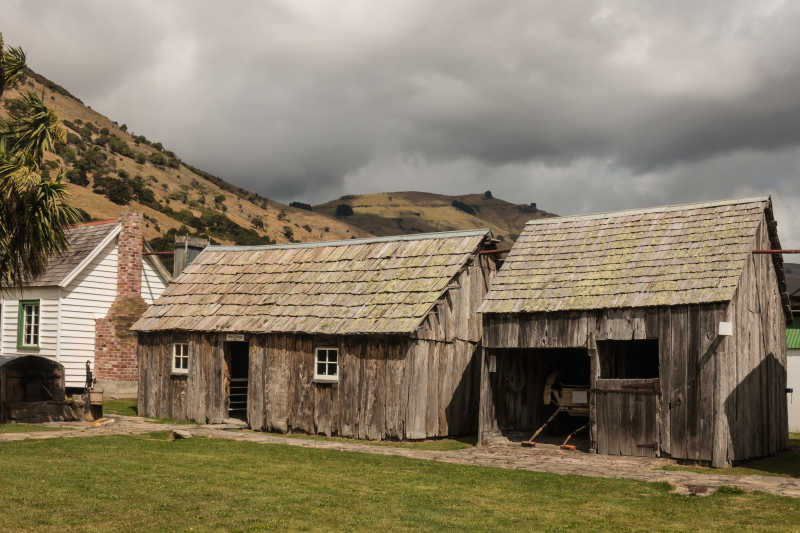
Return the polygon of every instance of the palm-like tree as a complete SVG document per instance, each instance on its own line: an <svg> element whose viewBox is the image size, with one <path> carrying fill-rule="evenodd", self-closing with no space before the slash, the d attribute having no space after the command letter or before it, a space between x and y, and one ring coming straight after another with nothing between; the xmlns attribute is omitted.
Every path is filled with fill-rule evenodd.
<svg viewBox="0 0 800 533"><path fill-rule="evenodd" d="M60 174L55 180L43 179L40 170L45 152L53 150L56 142L64 142L65 134L54 112L46 107L41 98L28 92L13 109L6 120L0 120L0 290L16 287L44 272L50 256L66 251L67 245L66 229L80 219L79 212L66 204L67 193ZM0 93L23 74L25 66L25 53L19 48L4 49L0 34Z"/></svg>

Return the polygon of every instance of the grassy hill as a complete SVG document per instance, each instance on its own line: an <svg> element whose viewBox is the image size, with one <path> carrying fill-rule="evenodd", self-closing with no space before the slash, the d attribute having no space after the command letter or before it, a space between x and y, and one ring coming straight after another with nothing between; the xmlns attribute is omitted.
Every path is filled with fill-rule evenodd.
<svg viewBox="0 0 800 533"><path fill-rule="evenodd" d="M487 227L491 229L495 236L510 243L515 240L527 220L554 216L529 204L518 205L493 197L490 193L453 196L413 191L344 196L337 200L314 206L314 211L344 220L366 232L378 235L389 235L403 233L413 233Z"/></svg>
<svg viewBox="0 0 800 533"><path fill-rule="evenodd" d="M130 208L143 212L146 220L145 236L160 248L167 248L175 232L208 235L213 241L221 243L256 244L278 242L346 239L370 235L344 220L281 204L240 188L191 166L161 144L130 132L126 127L91 109L62 87L29 70L26 78L4 94L0 114L5 114L22 92L31 91L44 96L44 100L61 118L68 133L67 144L58 146L57 155L47 154L48 173L54 177L63 167L67 172L71 204L83 210L93 219L113 218Z"/></svg>
<svg viewBox="0 0 800 533"><path fill-rule="evenodd" d="M170 249L175 232L209 237L213 242L227 244L258 244L348 239L373 235L388 235L487 227L498 237L509 243L514 240L527 220L552 215L527 204L519 205L493 198L490 193L454 196L417 192L401 192L348 196L313 207L306 204L285 205L238 187L192 166L160 143L129 131L127 127L93 110L61 86L30 70L24 79L5 93L0 108L0 115L5 115L24 91L40 94L61 119L67 132L67 142L46 156L46 173L53 176L65 170L72 205L81 209L93 220L114 218L129 208L143 212L146 220L145 236L157 250Z"/></svg>

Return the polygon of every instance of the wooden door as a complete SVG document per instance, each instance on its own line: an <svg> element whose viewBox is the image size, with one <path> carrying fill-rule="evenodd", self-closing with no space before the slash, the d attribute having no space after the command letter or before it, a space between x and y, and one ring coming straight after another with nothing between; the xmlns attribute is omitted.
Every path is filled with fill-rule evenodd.
<svg viewBox="0 0 800 533"><path fill-rule="evenodd" d="M660 400L660 379L597 379L595 387L597 446L598 453L614 455L645 456L657 456L659 452L658 425L658 404Z"/></svg>

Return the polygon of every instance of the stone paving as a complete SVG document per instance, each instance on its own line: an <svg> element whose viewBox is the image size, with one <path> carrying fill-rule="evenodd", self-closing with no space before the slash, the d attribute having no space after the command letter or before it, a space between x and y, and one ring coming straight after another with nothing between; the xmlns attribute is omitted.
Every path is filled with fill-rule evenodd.
<svg viewBox="0 0 800 533"><path fill-rule="evenodd" d="M553 445L542 444L534 448L523 448L518 443L496 442L486 446L450 451L433 451L421 449L371 445L339 440L320 440L279 436L257 432L237 431L237 426L164 424L137 417L112 416L113 422L95 427L88 422L56 422L43 424L66 428L60 431L0 434L0 442L33 439L88 437L106 435L131 435L168 430L183 430L195 437L206 437L251 442L396 456L458 464L596 477L629 479L648 482L666 482L673 486L678 493L707 495L720 486L735 486L747 491L761 491L781 496L800 498L800 479L774 476L710 474L687 471L662 470L663 466L675 464L673 460L658 458L621 457L565 450Z"/></svg>

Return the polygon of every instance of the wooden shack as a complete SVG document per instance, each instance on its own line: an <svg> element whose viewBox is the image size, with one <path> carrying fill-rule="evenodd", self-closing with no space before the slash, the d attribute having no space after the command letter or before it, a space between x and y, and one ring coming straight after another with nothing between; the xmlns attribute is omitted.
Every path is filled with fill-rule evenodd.
<svg viewBox="0 0 800 533"><path fill-rule="evenodd" d="M543 219L528 223L492 283L483 305L484 345L482 363L479 438L484 443L497 436L529 435L549 417L555 407L542 402L549 376L557 376L556 384L586 388L589 447L600 454L666 456L723 466L741 460L774 454L787 447L786 372L786 322L790 317L780 255L752 254L755 249L780 249L770 198L747 199L682 205L596 215ZM576 426L567 422L559 429L562 433Z"/></svg>
<svg viewBox="0 0 800 533"><path fill-rule="evenodd" d="M488 229L341 241L268 246L206 247L133 327L139 333L139 411L142 415L218 423L227 418L242 418L255 430L296 431L370 439L417 439L474 433L477 428L479 344L481 340L481 319L476 313L495 269L493 255L481 253L496 246Z"/></svg>

